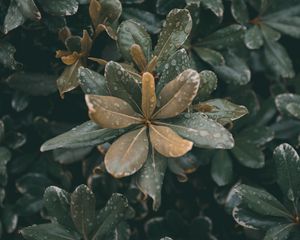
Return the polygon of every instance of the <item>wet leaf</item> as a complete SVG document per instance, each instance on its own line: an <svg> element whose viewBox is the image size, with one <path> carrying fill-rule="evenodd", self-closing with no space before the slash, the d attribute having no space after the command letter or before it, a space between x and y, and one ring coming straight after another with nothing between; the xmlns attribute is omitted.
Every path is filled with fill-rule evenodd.
<svg viewBox="0 0 300 240"><path fill-rule="evenodd" d="M74 128L67 132L57 136L45 142L41 147L41 152L61 148L77 148L81 147L94 146L103 143L112 139L124 132L120 130L114 129L101 129L97 124L92 122L93 121L88 121Z"/></svg>
<svg viewBox="0 0 300 240"><path fill-rule="evenodd" d="M265 235L264 240L272 240L278 238L276 239L284 240L288 240L291 232L292 232L293 228L297 227L294 225L296 224L290 223L288 224L281 224L273 227L268 230Z"/></svg>
<svg viewBox="0 0 300 240"><path fill-rule="evenodd" d="M243 0L232 0L231 3L231 12L235 20L239 23L244 25L249 22L249 17L247 5L245 1Z"/></svg>
<svg viewBox="0 0 300 240"><path fill-rule="evenodd" d="M274 156L277 172L277 181L283 193L289 200L293 202L297 202L300 196L299 188L300 186L300 182L298 177L300 169L300 161L299 156L292 146L288 144L282 144L274 150Z"/></svg>
<svg viewBox="0 0 300 240"><path fill-rule="evenodd" d="M121 99L116 97L108 96L86 95L86 103L88 107L90 119L104 128L116 129L125 128L131 125L136 124L140 124L142 121L141 115L135 112L131 106L128 103Z"/></svg>
<svg viewBox="0 0 300 240"><path fill-rule="evenodd" d="M194 105L193 108L197 111L204 112L207 116L223 125L225 125L242 117L248 113L248 111L246 107L241 105L237 105L225 99L213 99Z"/></svg>
<svg viewBox="0 0 300 240"><path fill-rule="evenodd" d="M71 214L73 221L78 230L84 237L84 238L88 238L90 231L91 233L93 223L95 219L96 214L95 211L96 200L94 195L88 187L84 185L79 185L71 195L71 200L70 204Z"/></svg>
<svg viewBox="0 0 300 240"><path fill-rule="evenodd" d="M300 119L300 110L298 107L298 106L300 102L300 96L296 94L293 94L286 93L276 96L275 102L277 108L281 114L294 117L298 119Z"/></svg>
<svg viewBox="0 0 300 240"><path fill-rule="evenodd" d="M144 127L137 130L131 131L123 135L112 144L105 156L105 164L107 171L115 177L119 178L131 175L138 171L144 164L147 158L149 146L148 140L145 127Z"/></svg>
<svg viewBox="0 0 300 240"><path fill-rule="evenodd" d="M153 209L157 211L159 209L161 202L161 194L163 182L168 160L153 149L149 152L147 160L144 165L141 169L137 174L136 179L136 183L139 189L143 192L145 196L150 196L153 200Z"/></svg>
<svg viewBox="0 0 300 240"><path fill-rule="evenodd" d="M159 119L169 118L174 117L178 115L186 109L192 102L198 91L200 83L200 78L198 73L192 69L188 69L183 72L179 75L174 80L170 82L166 85L164 87L160 93L158 98L160 109L154 114L154 118Z"/></svg>
<svg viewBox="0 0 300 240"><path fill-rule="evenodd" d="M224 12L224 8L222 0L201 0L201 2L205 7L206 8L210 9L217 17L222 17Z"/></svg>
<svg viewBox="0 0 300 240"><path fill-rule="evenodd" d="M263 126L254 126L249 128L248 128L239 133L239 137L245 139L250 142L253 143L258 146L262 146L269 142L273 140L275 136L274 132L271 128Z"/></svg>
<svg viewBox="0 0 300 240"><path fill-rule="evenodd" d="M225 64L225 60L221 53L212 49L200 47L194 47L193 49L196 53L201 59L209 64L214 66L215 65L223 65Z"/></svg>
<svg viewBox="0 0 300 240"><path fill-rule="evenodd" d="M250 49L259 49L264 43L263 36L259 27L255 25L246 31L245 36L245 37L244 41L246 46Z"/></svg>
<svg viewBox="0 0 300 240"><path fill-rule="evenodd" d="M201 81L201 86L199 87L197 95L194 100L196 103L200 101L205 100L209 97L214 90L216 90L218 81L216 74L213 72L208 70L204 70L199 73Z"/></svg>
<svg viewBox="0 0 300 240"><path fill-rule="evenodd" d="M234 176L233 175L233 163L231 158L228 153L228 151L220 150L215 153L211 164L211 175L213 179L217 184L219 186L224 186L232 182Z"/></svg>
<svg viewBox="0 0 300 240"><path fill-rule="evenodd" d="M8 42L4 41L0 41L0 62L4 67L9 68L13 70L15 70L20 64L14 59L14 55L16 51L15 47Z"/></svg>
<svg viewBox="0 0 300 240"><path fill-rule="evenodd" d="M282 20L273 19L265 21L264 22L265 24L278 31L284 34L291 36L291 37L300 38L300 32L299 34L300 26L300 17L298 16L294 16L296 17L292 17L281 19Z"/></svg>
<svg viewBox="0 0 300 240"><path fill-rule="evenodd" d="M132 57L130 51L132 45L134 44L138 44L143 50L143 52L145 56L149 62L152 57L152 41L150 37L150 36L142 25L133 21L134 20L128 20L123 22L122 22L119 27L117 32L118 38L117 42L120 50L122 54L126 61L131 62L133 62Z"/></svg>
<svg viewBox="0 0 300 240"><path fill-rule="evenodd" d="M55 4L53 4L53 1L49 0L38 0L39 3L42 7L44 11L52 15L59 16L67 16L72 15L76 13L78 9L78 2L75 0L56 0Z"/></svg>
<svg viewBox="0 0 300 240"><path fill-rule="evenodd" d="M182 138L175 132L170 128L165 126L150 125L150 137L151 143L157 152L158 152L164 156L169 157L178 157L182 156L189 151L190 151L193 145L193 142L186 140Z"/></svg>
<svg viewBox="0 0 300 240"><path fill-rule="evenodd" d="M188 37L191 31L192 27L192 20L188 10L184 9L173 9L167 16L166 21L161 32L159 36L158 42L154 50L154 55L157 56L158 62L158 67L162 63L166 61L171 55L175 53L175 51L181 47Z"/></svg>
<svg viewBox="0 0 300 240"><path fill-rule="evenodd" d="M150 73L144 73L142 79L142 108L144 116L147 120L151 117L156 107L156 100L157 102L155 91L155 81L153 75Z"/></svg>
<svg viewBox="0 0 300 240"><path fill-rule="evenodd" d="M229 149L234 147L234 141L231 133L226 130L223 126L216 122L210 119L205 115L201 113L187 113L183 115L178 119L171 123L165 123L166 126L168 126L174 130L180 135L184 138L194 142L196 147L205 148L210 148Z"/></svg>
<svg viewBox="0 0 300 240"><path fill-rule="evenodd" d="M184 0L157 0L156 5L156 12L159 14L164 15L166 14L173 9L181 5L184 6Z"/></svg>
<svg viewBox="0 0 300 240"><path fill-rule="evenodd" d="M35 4L33 0L12 0L6 14L3 25L3 30L4 34L6 34L10 31L18 27L24 23L27 19L34 20L40 20L41 18L41 14Z"/></svg>

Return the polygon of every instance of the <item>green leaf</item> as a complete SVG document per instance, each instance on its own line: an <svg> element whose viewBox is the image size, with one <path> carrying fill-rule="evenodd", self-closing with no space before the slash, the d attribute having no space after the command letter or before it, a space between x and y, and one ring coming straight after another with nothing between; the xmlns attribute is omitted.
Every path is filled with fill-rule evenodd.
<svg viewBox="0 0 300 240"><path fill-rule="evenodd" d="M56 0L55 4L54 5L52 0L38 0L39 4L41 5L45 12L46 12L52 15L59 16L67 16L72 15L76 13L78 9L78 2L75 0Z"/></svg>
<svg viewBox="0 0 300 240"><path fill-rule="evenodd" d="M4 34L6 34L10 31L18 27L24 23L27 19L34 20L40 20L41 18L41 14L35 4L33 0L12 0L6 14L3 25L3 30Z"/></svg>
<svg viewBox="0 0 300 240"><path fill-rule="evenodd" d="M263 18L264 21L269 20L275 19L280 21L286 19L287 17L298 16L299 16L300 12L300 3L294 4L290 1L293 5L293 6L282 8L282 7L278 9L279 10L272 13L265 15ZM275 3L274 6L276 5Z"/></svg>
<svg viewBox="0 0 300 240"><path fill-rule="evenodd" d="M96 201L95 197L92 191L85 185L79 185L71 195L71 204L70 202L71 215L74 223L78 231L83 235L84 239L88 239L89 234L92 230L93 223L95 220L96 212L95 214Z"/></svg>
<svg viewBox="0 0 300 240"><path fill-rule="evenodd" d="M130 72L125 69L119 64L115 62L110 61L106 66L105 71L105 76L107 84L109 90L111 95L122 99L129 103L131 103L132 107L136 110L140 110L141 94L141 85L140 87L141 82L139 81L130 74Z"/></svg>
<svg viewBox="0 0 300 240"><path fill-rule="evenodd" d="M254 26L247 30L245 34L245 38L244 41L246 46L250 49L259 49L264 43L263 36L259 27L255 25Z"/></svg>
<svg viewBox="0 0 300 240"><path fill-rule="evenodd" d="M229 84L240 85L244 85L248 83L250 81L251 77L251 72L245 61L232 52L229 52L222 55L225 57L226 65L220 66L215 66L213 67L219 78L222 78L225 82Z"/></svg>
<svg viewBox="0 0 300 240"><path fill-rule="evenodd" d="M249 20L249 15L247 5L245 1L243 0L231 0L231 12L235 20L239 23L243 25L247 24Z"/></svg>
<svg viewBox="0 0 300 240"><path fill-rule="evenodd" d="M225 99L213 99L211 100L205 101L193 106L194 108L195 109L205 114L210 118L218 122L223 125L225 125L242 117L248 113L248 111L246 107L241 105L237 105Z"/></svg>
<svg viewBox="0 0 300 240"><path fill-rule="evenodd" d="M70 194L62 189L59 188L54 186L50 186L45 190L44 197L44 205L47 209L47 213L51 218L54 222L56 222L61 225L73 230L75 229L70 213Z"/></svg>
<svg viewBox="0 0 300 240"><path fill-rule="evenodd" d="M258 146L262 146L271 141L274 139L274 132L271 128L263 126L252 126L248 128L239 133L239 137L245 139L247 139L247 141L253 143Z"/></svg>
<svg viewBox="0 0 300 240"><path fill-rule="evenodd" d="M296 225L292 223L288 223L290 224L281 224L273 227L268 230L263 240L270 240L277 239L284 240L288 240L291 232L294 229L292 228L296 228Z"/></svg>
<svg viewBox="0 0 300 240"><path fill-rule="evenodd" d="M253 212L254 212L263 216L268 216L279 217L287 219L293 218L292 217L288 211L277 199L267 192L265 190L246 185L242 184L235 186L233 190L241 200L241 203Z"/></svg>
<svg viewBox="0 0 300 240"><path fill-rule="evenodd" d="M23 228L20 232L25 239L28 240L39 240L43 239L50 240L78 240L82 239L75 233L72 233L59 224L55 223L47 223L49 224L34 225L29 227Z"/></svg>
<svg viewBox="0 0 300 240"><path fill-rule="evenodd" d="M233 147L232 152L238 161L243 165L247 167L256 169L264 167L265 163L265 158L263 152L254 144L250 142L245 139L234 139L236 140L236 144L234 148Z"/></svg>
<svg viewBox="0 0 300 240"><path fill-rule="evenodd" d="M8 149L4 147L0 147L0 186L4 187L7 183L7 177L8 179L7 170L7 163L10 161L11 157L11 153ZM0 197L0 205L2 204L3 198Z"/></svg>
<svg viewBox="0 0 300 240"><path fill-rule="evenodd" d="M273 28L282 33L296 38L300 38L300 17L296 16L294 17L286 18L281 20L273 19L275 20L264 21L265 24Z"/></svg>
<svg viewBox="0 0 300 240"><path fill-rule="evenodd" d="M272 28L271 28L265 24L262 23L260 26L262 32L266 38L270 39L270 41L277 41L281 38L281 34L277 31L276 31Z"/></svg>
<svg viewBox="0 0 300 240"><path fill-rule="evenodd" d="M199 39L197 43L194 45L219 50L228 48L230 46L234 46L234 45L242 40L243 35L245 28L242 26L238 24L233 24L221 29L220 29L206 37L202 39Z"/></svg>
<svg viewBox="0 0 300 240"><path fill-rule="evenodd" d="M129 62L133 62L130 50L133 44L138 44L142 49L145 56L148 61L150 61L152 57L152 41L149 34L147 32L145 28L140 24L132 20L129 20L122 22L118 29L117 33L118 37L117 39L117 43L122 55L125 59L125 60Z"/></svg>
<svg viewBox="0 0 300 240"><path fill-rule="evenodd" d="M14 59L14 55L16 51L15 47L8 42L4 41L0 41L0 65L1 63L4 67L9 68L13 70L15 70L21 65Z"/></svg>
<svg viewBox="0 0 300 240"><path fill-rule="evenodd" d="M112 139L118 136L124 132L124 130L110 129L101 129L98 125L91 121L88 121L76 127L69 131L47 141L41 147L41 152L61 148L77 148L81 147L94 146L103 143Z"/></svg>
<svg viewBox="0 0 300 240"><path fill-rule="evenodd" d="M282 144L274 150L274 157L276 165L277 173L277 181L283 193L289 200L294 202L296 206L300 196L299 186L300 187L299 173L300 171L300 161L299 156L292 146L288 144Z"/></svg>
<svg viewBox="0 0 300 240"><path fill-rule="evenodd" d="M156 5L156 12L159 14L164 15L166 14L173 9L177 7L182 6L183 8L185 1L183 0L157 0Z"/></svg>
<svg viewBox="0 0 300 240"><path fill-rule="evenodd" d="M57 86L59 91L62 98L64 98L64 93L68 92L74 89L79 85L78 78L78 70L81 65L82 65L80 60L77 60L77 62L70 66L66 66L64 71L63 72L57 80Z"/></svg>
<svg viewBox="0 0 300 240"><path fill-rule="evenodd" d="M195 103L207 99L211 94L215 89L216 91L218 80L216 74L213 72L208 70L204 70L199 73L202 84L199 88L197 95L194 100Z"/></svg>
<svg viewBox="0 0 300 240"><path fill-rule="evenodd" d="M265 45L264 52L266 64L268 65L270 69L279 75L284 78L293 78L295 75L292 62L287 52L284 47L280 44L274 41L270 40L263 30L263 33L265 41Z"/></svg>
<svg viewBox="0 0 300 240"><path fill-rule="evenodd" d="M109 200L106 205L98 214L94 223L95 229L94 227L93 236L91 239L96 240L101 240L105 238L106 237L111 236L112 232L117 226L120 222L133 215L133 210L129 207L127 199L121 194L117 193L114 193Z"/></svg>
<svg viewBox="0 0 300 240"><path fill-rule="evenodd" d="M169 82L173 80L181 73L186 70L190 68L190 60L186 50L182 49L176 51L166 62L162 68L162 73L157 84L156 88L156 92L159 93L165 85Z"/></svg>
<svg viewBox="0 0 300 240"><path fill-rule="evenodd" d="M211 167L211 173L212 179L216 182L218 186L224 186L232 182L234 176L233 175L233 163L227 151L224 151L220 150L218 151L217 151L212 160Z"/></svg>
<svg viewBox="0 0 300 240"><path fill-rule="evenodd" d="M193 49L196 53L201 59L209 64L214 66L223 65L225 64L225 60L222 54L219 52L212 49L200 47L194 47Z"/></svg>
<svg viewBox="0 0 300 240"><path fill-rule="evenodd" d="M161 193L163 182L168 160L153 149L151 150L149 154L147 159L144 165L141 170L137 173L136 179L136 183L139 189L143 192L145 196L150 196L153 200L153 209L157 211L159 209L161 202Z"/></svg>
<svg viewBox="0 0 300 240"><path fill-rule="evenodd" d="M81 67L78 70L78 75L79 83L84 93L87 94L101 95L105 96L109 95L108 89L107 88L107 84L104 76L98 73L87 68Z"/></svg>
<svg viewBox="0 0 300 240"><path fill-rule="evenodd" d="M216 122L210 119L205 115L201 113L187 113L182 115L178 120L176 120L171 124L163 124L171 128L184 138L194 142L195 146L202 148L206 148L229 149L234 147L234 141L231 133L226 130L223 126Z"/></svg>
<svg viewBox="0 0 300 240"><path fill-rule="evenodd" d="M222 0L201 0L201 2L204 6L204 7L209 9L218 17L222 17L224 12L224 6Z"/></svg>
<svg viewBox="0 0 300 240"><path fill-rule="evenodd" d="M166 61L171 55L175 53L175 51L181 47L187 39L191 31L192 27L192 20L188 10L184 9L173 9L167 16L166 21L161 32L159 36L158 42L154 50L154 55L157 56L158 66L162 63Z"/></svg>
<svg viewBox="0 0 300 240"><path fill-rule="evenodd" d="M293 94L285 93L277 96L276 97L275 101L277 109L278 109L281 114L297 118L298 119L300 119L300 110L298 106L300 102L300 96L296 94Z"/></svg>

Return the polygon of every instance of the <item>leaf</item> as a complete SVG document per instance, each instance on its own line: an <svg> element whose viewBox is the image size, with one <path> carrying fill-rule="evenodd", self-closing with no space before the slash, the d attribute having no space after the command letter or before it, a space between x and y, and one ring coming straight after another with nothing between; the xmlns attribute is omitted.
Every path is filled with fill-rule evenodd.
<svg viewBox="0 0 300 240"><path fill-rule="evenodd" d="M276 106L278 110L281 114L294 117L298 119L300 119L300 112L298 108L296 107L299 105L300 101L300 96L296 94L284 93L284 94L277 95L275 100Z"/></svg>
<svg viewBox="0 0 300 240"><path fill-rule="evenodd" d="M214 66L217 65L223 65L225 64L225 60L221 53L212 49L201 47L194 47L193 49L196 53L201 59L209 64Z"/></svg>
<svg viewBox="0 0 300 240"><path fill-rule="evenodd" d="M274 132L271 128L262 126L254 126L249 128L248 128L239 133L239 137L245 139L247 139L247 141L252 143L258 146L262 146L271 141L274 139Z"/></svg>
<svg viewBox="0 0 300 240"><path fill-rule="evenodd" d="M59 224L55 223L50 223L46 224L34 225L29 227L23 228L20 232L25 239L28 240L41 240L41 238L43 238L49 240L80 240L81 238L75 233L73 233L66 229L64 227Z"/></svg>
<svg viewBox="0 0 300 240"><path fill-rule="evenodd" d="M10 3L7 13L4 20L3 26L3 30L4 34L6 34L10 31L18 27L24 23L27 19L34 20L40 20L41 18L41 14L35 4L33 0L12 0Z"/></svg>
<svg viewBox="0 0 300 240"><path fill-rule="evenodd" d="M276 239L284 240L288 240L291 232L293 229L294 228L296 227L295 224L291 223L287 224L281 224L273 227L268 230L263 240L272 240L278 238Z"/></svg>
<svg viewBox="0 0 300 240"><path fill-rule="evenodd" d="M205 7L209 9L218 17L222 17L224 12L224 6L222 0L201 0L201 2Z"/></svg>
<svg viewBox="0 0 300 240"><path fill-rule="evenodd" d="M223 126L216 122L210 119L205 115L201 113L186 113L181 116L178 120L174 120L174 122L170 123L165 123L163 124L170 127L175 131L184 138L194 142L195 146L201 148L209 148L226 149L230 149L234 147L234 140L230 132L226 130Z"/></svg>
<svg viewBox="0 0 300 240"><path fill-rule="evenodd" d="M184 0L157 0L156 5L156 12L161 15L165 15L166 14L173 9L181 5L184 6Z"/></svg>
<svg viewBox="0 0 300 240"><path fill-rule="evenodd" d="M161 32L159 36L158 41L153 54L157 56L158 66L159 66L168 59L171 55L175 53L175 51L181 47L187 39L191 31L192 27L192 20L188 10L184 9L174 9L166 16L166 21Z"/></svg>
<svg viewBox="0 0 300 240"><path fill-rule="evenodd" d="M218 122L223 125L227 125L226 124L238 119L242 117L248 113L248 111L246 107L241 105L237 105L225 99L212 99L195 105L192 107L196 110L204 113L210 118Z"/></svg>
<svg viewBox="0 0 300 240"><path fill-rule="evenodd" d="M236 140L236 144L234 148L233 147L232 152L238 161L243 165L247 167L256 169L264 167L265 163L265 158L263 153L257 146L250 142L245 139L234 139Z"/></svg>
<svg viewBox="0 0 300 240"><path fill-rule="evenodd" d="M233 24L218 30L217 31L202 39L199 39L195 46L197 46L219 50L228 48L229 46L233 46L241 40L242 40L243 35L245 28L242 26L237 24Z"/></svg>
<svg viewBox="0 0 300 240"><path fill-rule="evenodd" d="M72 15L76 13L78 9L78 2L75 0L56 0L55 4L54 5L52 0L38 0L39 4L42 6L43 10L51 15L60 16L67 16Z"/></svg>
<svg viewBox="0 0 300 240"><path fill-rule="evenodd" d="M137 22L143 25L147 30L149 32L153 34L158 34L161 30L162 22L159 17L154 14L150 12L146 11L136 8L125 8L122 14L122 18L123 17L127 20L132 19Z"/></svg>
<svg viewBox="0 0 300 240"><path fill-rule="evenodd" d="M109 141L118 136L122 133L124 133L124 130L110 129L101 129L98 125L91 121L88 121L74 128L67 132L57 136L51 139L44 143L41 147L42 152L51 150L59 148L77 148L82 147L93 146L98 145L107 141Z"/></svg>
<svg viewBox="0 0 300 240"><path fill-rule="evenodd" d="M81 67L78 70L78 77L79 83L81 87L85 94L90 94L107 96L109 94L106 81L103 75L100 74L87 68Z"/></svg>
<svg viewBox="0 0 300 240"><path fill-rule="evenodd" d="M165 173L167 166L167 159L158 153L153 149L149 152L147 160L144 165L141 169L137 174L136 179L136 184L140 190L144 193L145 196L149 196L153 199L153 203L152 207L156 212L159 208L161 203L161 192Z"/></svg>
<svg viewBox="0 0 300 240"><path fill-rule="evenodd" d="M249 20L249 17L247 5L245 1L243 0L231 0L231 12L235 20L239 23L243 25L247 24Z"/></svg>
<svg viewBox="0 0 300 240"><path fill-rule="evenodd" d="M262 32L266 37L267 38L271 40L269 41L277 41L281 38L281 34L277 31L276 31L272 28L271 28L265 24L262 23L260 26Z"/></svg>
<svg viewBox="0 0 300 240"><path fill-rule="evenodd" d="M116 129L125 128L129 126L134 124L138 124L142 123L142 116L134 111L132 107L128 103L121 99L116 97L108 96L86 95L86 103L88 107L89 111L89 115L90 119L104 128Z"/></svg>
<svg viewBox="0 0 300 240"><path fill-rule="evenodd" d="M33 73L19 72L11 75L6 79L6 81L11 88L15 89L30 95L35 96L46 96L51 94L57 91L55 79L55 76L46 74L38 73Z"/></svg>
<svg viewBox="0 0 300 240"><path fill-rule="evenodd" d="M175 79L164 86L158 97L160 109L154 114L153 118L160 119L175 117L185 110L191 104L193 100L196 95L199 88L200 82L199 74L195 70L189 69L183 72L179 75Z"/></svg>
<svg viewBox="0 0 300 240"><path fill-rule="evenodd" d="M287 218L288 219L292 217L286 208L274 197L264 190L246 185L242 184L239 185L234 187L233 191L238 195L241 200L243 205L247 207L251 211L263 216L272 216L276 217Z"/></svg>
<svg viewBox="0 0 300 240"><path fill-rule="evenodd" d="M77 62L70 66L67 66L61 75L57 80L57 86L59 91L62 98L64 98L64 93L68 92L76 88L79 84L77 76L79 67L82 65L80 60L77 61Z"/></svg>
<svg viewBox="0 0 300 240"><path fill-rule="evenodd" d="M213 67L219 78L222 78L225 82L229 84L240 85L244 85L248 83L250 81L251 77L251 72L245 61L232 52L228 52L222 55L225 57L226 65L220 66L215 66Z"/></svg>
<svg viewBox="0 0 300 240"><path fill-rule="evenodd" d="M101 209L96 218L94 232L93 230L93 235L92 239L95 240L101 240L105 238L103 237L111 237L113 231L118 225L122 220L124 220L133 214L132 210L129 206L128 204L128 200L123 195L118 193L114 193L109 200L104 208Z"/></svg>
<svg viewBox="0 0 300 240"><path fill-rule="evenodd" d="M142 81L142 108L144 116L147 120L151 117L156 107L156 100L157 102L155 91L155 81L153 75L150 73L147 72L143 74Z"/></svg>
<svg viewBox="0 0 300 240"><path fill-rule="evenodd" d="M96 213L95 214L96 201L95 197L92 191L85 185L79 185L71 195L71 204L70 202L71 215L74 223L78 230L84 237L86 239L88 238L89 234L92 230L92 225L95 219Z"/></svg>
<svg viewBox="0 0 300 240"><path fill-rule="evenodd" d="M7 170L7 163L10 161L11 157L11 153L8 149L4 147L0 147L0 186L4 186L3 187L7 184L8 177ZM3 200L0 196L0 205L2 205L2 202Z"/></svg>
<svg viewBox="0 0 300 240"><path fill-rule="evenodd" d="M166 157L178 157L182 156L191 150L192 146L193 146L193 142L186 140L182 138L175 132L170 128L165 126L151 125L150 126L150 139L151 143L155 149L155 150L161 154Z"/></svg>
<svg viewBox="0 0 300 240"><path fill-rule="evenodd" d="M288 54L283 46L276 42L269 39L263 31L265 42L264 54L266 63L269 67L272 70L279 75L284 78L293 78L295 75L292 62Z"/></svg>
<svg viewBox="0 0 300 240"><path fill-rule="evenodd" d="M298 176L300 168L300 161L299 156L292 146L288 144L282 144L275 148L273 155L274 156L277 172L277 182L281 190L286 197L292 202L297 203L299 199L300 195L299 189L300 183Z"/></svg>
<svg viewBox="0 0 300 240"><path fill-rule="evenodd" d="M44 197L44 206L45 206L47 210L47 214L51 217L52 220L57 222L59 224L73 230L74 229L74 225L70 214L70 194L62 189L59 188L54 186L50 186L45 190Z"/></svg>
<svg viewBox="0 0 300 240"><path fill-rule="evenodd" d="M136 44L140 46L143 50L143 52L145 56L149 62L152 57L152 41L150 37L150 36L142 25L133 21L134 20L128 20L122 22L119 27L117 33L118 36L117 43L122 55L125 59L125 60L129 62L133 62L132 57L130 51L132 45Z"/></svg>
<svg viewBox="0 0 300 240"><path fill-rule="evenodd" d="M115 177L119 178L131 175L138 171L144 164L147 158L149 146L148 140L145 127L129 132L123 135L112 144L105 156L105 165L108 172Z"/></svg>
<svg viewBox="0 0 300 240"><path fill-rule="evenodd" d="M300 4L298 3L296 4L292 4L295 6L293 6L282 8L277 9L277 11L268 14L263 17L264 20L269 20L273 19L282 20L288 18L286 17L299 16L300 12Z"/></svg>
<svg viewBox="0 0 300 240"><path fill-rule="evenodd" d="M245 38L244 41L246 46L250 49L259 49L264 43L263 36L259 27L255 25L254 26L247 30L245 34Z"/></svg>
<svg viewBox="0 0 300 240"><path fill-rule="evenodd" d="M217 184L219 186L224 186L232 182L233 178L233 163L227 151L220 150L218 151L217 151L212 160L211 171L211 175L213 179Z"/></svg>
<svg viewBox="0 0 300 240"><path fill-rule="evenodd" d="M216 74L213 72L208 70L204 70L199 73L200 78L202 83L198 90L197 96L195 97L194 102L199 102L199 101L207 99L211 94L215 89L216 91L218 80Z"/></svg>
<svg viewBox="0 0 300 240"><path fill-rule="evenodd" d="M185 49L181 49L179 50L178 50L171 56L169 58L166 62L162 68L162 72L156 87L156 92L159 93L165 85L175 78L181 73L191 67L190 60L190 59Z"/></svg>
<svg viewBox="0 0 300 240"><path fill-rule="evenodd" d="M141 78L138 74L138 79L131 75L137 75L124 68L120 64L111 61L106 65L105 72L105 76L108 88L112 96L120 98L131 104L135 110L141 111L139 107L141 99L141 89L140 82Z"/></svg>
<svg viewBox="0 0 300 240"><path fill-rule="evenodd" d="M284 34L291 36L291 37L300 38L300 17L296 16L294 17L286 18L281 20L273 19L275 20L264 21L265 24Z"/></svg>
<svg viewBox="0 0 300 240"><path fill-rule="evenodd" d="M14 55L16 51L15 47L8 42L4 41L0 41L0 62L4 67L9 68L13 70L15 70L21 65L14 59Z"/></svg>

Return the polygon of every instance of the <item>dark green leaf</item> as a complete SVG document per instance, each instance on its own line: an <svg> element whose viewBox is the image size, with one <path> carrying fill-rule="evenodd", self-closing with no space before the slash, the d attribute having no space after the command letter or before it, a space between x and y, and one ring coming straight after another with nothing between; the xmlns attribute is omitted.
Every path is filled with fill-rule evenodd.
<svg viewBox="0 0 300 240"><path fill-rule="evenodd" d="M225 60L221 53L212 49L201 47L194 47L193 49L196 53L201 59L209 64L214 66L223 65L225 64Z"/></svg>
<svg viewBox="0 0 300 240"><path fill-rule="evenodd" d="M78 2L75 0L56 0L55 4L53 4L53 1L49 0L38 0L38 1L44 10L46 12L52 15L59 16L67 16L72 15L76 13L78 9Z"/></svg>
<svg viewBox="0 0 300 240"><path fill-rule="evenodd" d="M287 224L281 224L273 227L268 230L263 240L270 240L277 239L284 240L288 240L291 232L294 229L292 228L296 228L295 224L291 223Z"/></svg>
<svg viewBox="0 0 300 240"><path fill-rule="evenodd" d="M245 37L244 41L246 46L250 49L259 49L264 43L263 37L261 31L259 27L255 25L246 31L245 36Z"/></svg>
<svg viewBox="0 0 300 240"><path fill-rule="evenodd" d="M217 84L218 80L216 74L213 72L208 70L204 70L199 73L201 82L201 86L199 88L197 95L194 100L195 103L197 103L200 101L207 99L211 94L217 88Z"/></svg>
<svg viewBox="0 0 300 240"><path fill-rule="evenodd" d="M219 186L224 186L230 183L233 179L233 165L232 160L229 155L227 151L222 150L218 151L217 151L212 160L211 171L211 175L213 179L218 185Z"/></svg>
<svg viewBox="0 0 300 240"><path fill-rule="evenodd" d="M249 17L247 5L245 1L243 0L231 0L231 12L235 20L239 23L243 25L244 25L249 22Z"/></svg>
<svg viewBox="0 0 300 240"><path fill-rule="evenodd" d="M222 0L201 0L201 2L205 7L206 8L210 9L217 17L222 17L224 12L224 8Z"/></svg>
<svg viewBox="0 0 300 240"><path fill-rule="evenodd" d="M13 70L15 70L20 64L14 59L14 55L16 51L15 47L8 42L4 41L0 41L0 62L4 67L9 68Z"/></svg>
<svg viewBox="0 0 300 240"><path fill-rule="evenodd" d="M294 94L284 93L286 94L281 94L277 96L275 100L276 106L280 113L284 115L295 117L295 118L300 119L300 110L298 106L300 102L300 96L295 94Z"/></svg>

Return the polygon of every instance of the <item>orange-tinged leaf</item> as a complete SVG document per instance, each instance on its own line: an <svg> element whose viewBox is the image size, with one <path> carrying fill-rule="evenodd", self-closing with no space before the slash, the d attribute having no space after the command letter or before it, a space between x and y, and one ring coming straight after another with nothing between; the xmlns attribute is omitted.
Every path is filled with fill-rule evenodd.
<svg viewBox="0 0 300 240"><path fill-rule="evenodd" d="M116 97L110 96L86 95L86 102L89 109L89 115L92 120L99 125L104 128L110 128L115 129L124 128L129 126L133 124L138 124L142 122L141 115L135 112L131 106L128 103L121 99Z"/></svg>
<svg viewBox="0 0 300 240"><path fill-rule="evenodd" d="M140 45L136 44L133 44L130 49L130 51L132 58L134 62L138 67L140 71L144 72L146 68L147 64L147 61L144 53Z"/></svg>
<svg viewBox="0 0 300 240"><path fill-rule="evenodd" d="M60 58L64 56L67 56L71 54L71 52L62 50L57 50L56 52L56 56L54 57L59 58Z"/></svg>
<svg viewBox="0 0 300 240"><path fill-rule="evenodd" d="M62 41L64 43L66 39L72 35L72 34L69 28L67 26L63 28L59 31L58 35L61 42Z"/></svg>
<svg viewBox="0 0 300 240"><path fill-rule="evenodd" d="M81 52L82 52L86 55L88 55L92 47L93 42L88 33L85 29L83 32L83 36L81 40Z"/></svg>
<svg viewBox="0 0 300 240"><path fill-rule="evenodd" d="M137 130L131 131L123 135L117 140L112 144L105 156L105 160L104 160L107 171L115 177L119 178L131 175L138 171L144 164L147 158L148 154L149 147L149 143L146 131L146 127Z"/></svg>
<svg viewBox="0 0 300 240"><path fill-rule="evenodd" d="M73 53L66 56L62 56L61 59L64 64L68 65L72 65L76 63L80 57L80 56L77 52L73 52Z"/></svg>
<svg viewBox="0 0 300 240"><path fill-rule="evenodd" d="M146 119L149 119L153 113L156 107L156 102L155 85L155 81L153 75L150 73L147 72L143 74L142 81L142 108L144 115Z"/></svg>
<svg viewBox="0 0 300 240"><path fill-rule="evenodd" d="M178 115L186 109L192 102L198 91L200 83L200 79L199 75L196 71L191 69L187 69L170 82L164 87L160 93L159 98L159 105L162 107L153 115L157 119L161 119L174 117Z"/></svg>
<svg viewBox="0 0 300 240"><path fill-rule="evenodd" d="M98 58L91 57L87 58L92 61L96 62L100 65L104 65L105 66L108 62L106 60Z"/></svg>
<svg viewBox="0 0 300 240"><path fill-rule="evenodd" d="M95 38L101 33L104 31L106 31L106 32L109 36L110 37L114 40L118 39L117 38L116 32L114 31L112 27L108 25L108 22L107 25L102 24L98 24L95 30L95 33L94 38Z"/></svg>
<svg viewBox="0 0 300 240"><path fill-rule="evenodd" d="M150 139L151 143L156 150L157 151L161 154L167 157L178 157L182 156L192 149L192 145L193 147L193 142L186 140L182 138L174 131L170 128L164 126L150 125Z"/></svg>
<svg viewBox="0 0 300 240"><path fill-rule="evenodd" d="M101 7L100 3L96 0L91 0L90 3L89 7L89 11L90 17L95 28L99 23L99 16L101 11Z"/></svg>

